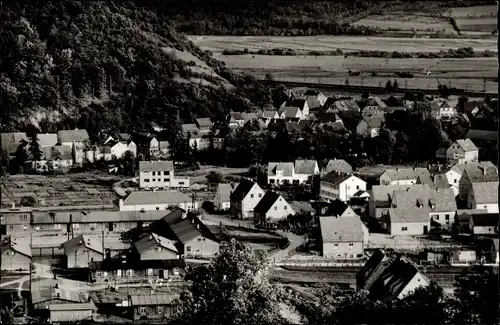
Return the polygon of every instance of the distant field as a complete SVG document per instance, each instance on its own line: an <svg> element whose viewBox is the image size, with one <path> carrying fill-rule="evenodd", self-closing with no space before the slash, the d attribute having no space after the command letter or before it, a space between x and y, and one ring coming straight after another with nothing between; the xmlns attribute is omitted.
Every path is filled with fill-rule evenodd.
<svg viewBox="0 0 500 325"><path fill-rule="evenodd" d="M481 17L490 16L497 17L497 5L486 5L484 6L462 7L458 7L449 9L445 14L456 18L477 17Z"/></svg>
<svg viewBox="0 0 500 325"><path fill-rule="evenodd" d="M497 5L491 5L489 6L482 6L468 7L452 8L444 14L456 19L458 27L463 34L468 34L472 32L476 34L480 32L487 34L491 34L491 32L497 30Z"/></svg>
<svg viewBox="0 0 500 325"><path fill-rule="evenodd" d="M446 59L394 59L372 58L346 58L339 56L292 56L288 57L278 56L243 55L227 56L217 55L218 59L225 61L228 67L252 74L259 78L264 78L267 73L271 73L275 80L318 83L344 84L347 78L350 85L384 86L388 79L397 79L400 87L431 89L437 88L438 82L458 88L477 91L483 91L483 78L486 78L486 92L498 92L497 84L492 79L497 77L498 64L496 58ZM414 73L414 78L405 79L397 77L394 73L403 71ZM360 76L353 77L348 74L349 70L361 72ZM431 71L431 75L426 75L427 69ZM372 72L376 73L376 76L372 76Z"/></svg>
<svg viewBox="0 0 500 325"><path fill-rule="evenodd" d="M440 17L433 17L417 15L395 14L388 15L384 15L380 16L372 15L355 22L354 25L377 27L383 30L400 31L408 31L415 30L413 31L421 30L419 31L437 32L437 31L448 34L457 34L453 27L448 19Z"/></svg>
<svg viewBox="0 0 500 325"><path fill-rule="evenodd" d="M299 52L302 51L333 51L340 49L345 52L354 51L367 51L371 50L409 52L438 52L442 50L447 50L451 48L456 49L463 47L471 47L476 51L484 51L486 50L497 51L497 43L496 39L441 39L419 38L402 38L350 36L299 36L301 37L245 36L241 37L235 36L189 36L190 39L198 46L205 50L209 50L215 53L225 50L243 50L247 48L252 51L263 49L270 49L279 48L292 49Z"/></svg>

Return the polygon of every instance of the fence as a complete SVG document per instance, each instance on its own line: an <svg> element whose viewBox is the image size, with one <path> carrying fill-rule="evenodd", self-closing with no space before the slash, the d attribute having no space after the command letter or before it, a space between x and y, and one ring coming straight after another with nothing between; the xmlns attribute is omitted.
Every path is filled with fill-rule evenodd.
<svg viewBox="0 0 500 325"><path fill-rule="evenodd" d="M318 262L306 261L305 263L301 263L286 261L282 262L278 262L274 265L279 266L300 267L336 267L340 268L349 267L363 267L364 263L350 263L328 262Z"/></svg>

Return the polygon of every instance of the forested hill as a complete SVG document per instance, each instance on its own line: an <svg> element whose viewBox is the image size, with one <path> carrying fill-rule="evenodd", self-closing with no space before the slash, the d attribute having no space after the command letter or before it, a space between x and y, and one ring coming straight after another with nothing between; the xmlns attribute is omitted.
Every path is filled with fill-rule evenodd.
<svg viewBox="0 0 500 325"><path fill-rule="evenodd" d="M223 64L198 48L173 29L166 18L154 10L141 7L133 2L105 1L78 1L50 2L4 1L0 19L0 85L2 93L0 104L2 132L21 130L29 123L39 124L43 132L53 131L58 128L85 127L92 133L108 128L132 131L150 127L151 122L166 126L169 117L179 114L182 120L189 121L196 116L214 116L230 110L256 109L270 103L270 94L251 77L234 73Z"/></svg>

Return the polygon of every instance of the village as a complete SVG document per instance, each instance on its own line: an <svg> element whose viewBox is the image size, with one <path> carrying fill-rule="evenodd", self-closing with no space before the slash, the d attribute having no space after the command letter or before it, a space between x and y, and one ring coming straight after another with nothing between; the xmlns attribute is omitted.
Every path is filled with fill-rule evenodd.
<svg viewBox="0 0 500 325"><path fill-rule="evenodd" d="M496 133L488 124L496 123L497 100L423 96L418 100L392 94L383 98L366 94L359 97L343 94L327 96L314 89L287 89L285 97L276 109L253 112L231 112L221 119L197 118L191 124L180 124L181 137L188 147L185 161L178 160L181 149L164 135L169 130L157 125L141 134L101 131L97 137L91 137L85 129L59 130L55 133L2 133L1 262L3 307L8 306L16 317L58 322L91 319L105 321L160 320L172 316L176 309L175 303L186 270L208 262L216 255L222 242L235 238L269 258L273 281L288 284L317 281L346 285L350 291L367 290L375 297L386 296L400 298L433 280L447 290L453 291L453 275L472 265L499 266L498 222L498 169L492 160L497 150ZM342 158L330 147L332 155L321 160L308 157L286 161L264 161L247 167L185 162L203 150L216 156L226 152L230 135L245 130L252 136L265 134L274 139L283 133L291 137L324 128L346 139L353 135L371 141L382 137L390 120L415 113L439 121L443 133L453 134L455 139L437 149L432 160L413 164L358 164L359 159L366 159L368 149L350 145ZM315 271L330 274L327 280L315 278ZM308 140L296 137L295 144Z"/></svg>

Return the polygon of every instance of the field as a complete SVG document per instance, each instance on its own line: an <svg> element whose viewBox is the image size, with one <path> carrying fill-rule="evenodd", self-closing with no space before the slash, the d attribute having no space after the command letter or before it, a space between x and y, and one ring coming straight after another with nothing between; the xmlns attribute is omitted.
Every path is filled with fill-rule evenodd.
<svg viewBox="0 0 500 325"><path fill-rule="evenodd" d="M2 179L2 192L1 203L2 207L9 207L14 203L18 205L23 197L32 197L43 205L49 206L78 205L111 205L116 197L114 192L111 188L113 183L120 179L115 177L94 175L95 174L74 174L67 176L18 175L12 175L5 179Z"/></svg>
<svg viewBox="0 0 500 325"><path fill-rule="evenodd" d="M468 7L452 8L444 14L448 15L456 19L457 24L462 34L480 34L478 33L490 34L497 29L497 5L492 5L488 6L482 6Z"/></svg>
<svg viewBox="0 0 500 325"><path fill-rule="evenodd" d="M498 85L494 80L497 76L498 66L496 58L441 59L397 59L340 57L318 56L292 56L288 57L276 56L246 55L233 55L227 56L219 55L218 58L226 62L227 66L236 70L252 74L260 79L264 79L266 74L270 73L276 81L284 81L335 84L345 84L347 79L351 86L359 85L384 87L387 81L397 79L400 88L436 89L439 83L449 86L474 91L482 92L486 77L486 92L498 93ZM396 72L409 72L414 74L414 78L400 78L395 75ZM352 76L348 75L349 70L361 72L360 76ZM431 71L431 75L426 74L427 70ZM378 74L374 77L372 73Z"/></svg>
<svg viewBox="0 0 500 325"><path fill-rule="evenodd" d="M398 31L415 31L438 32L447 34L458 35L448 19L443 17L435 17L416 15L406 15L390 14L388 15L374 16L369 16L355 22L354 25L377 27L383 30Z"/></svg>
<svg viewBox="0 0 500 325"><path fill-rule="evenodd" d="M332 51L339 49L345 52L354 51L371 51L375 50L384 51L415 52L438 52L442 50L455 49L463 47L471 47L476 51L484 51L486 50L497 51L497 44L496 39L453 39L407 38L338 36L300 36L296 37L252 36L188 36L193 42L204 50L209 50L215 53L221 52L224 50L239 50L243 51L246 48L251 51L256 51L262 49L272 49L277 48L292 49L298 52L303 51L315 51L319 52Z"/></svg>

